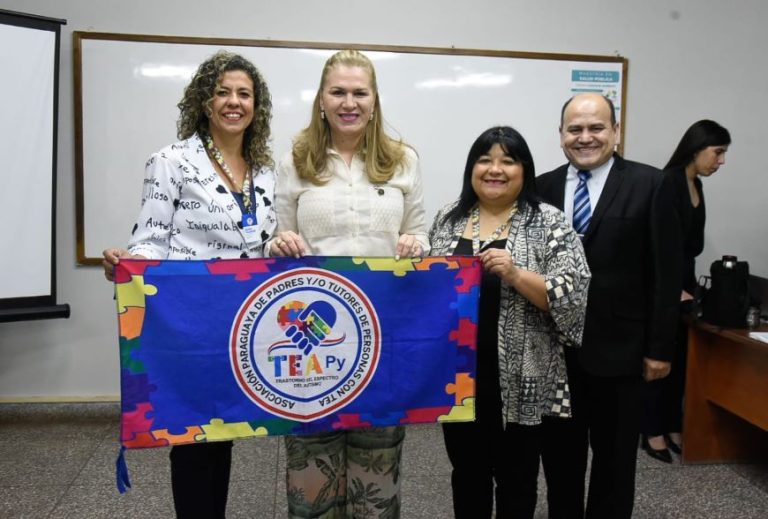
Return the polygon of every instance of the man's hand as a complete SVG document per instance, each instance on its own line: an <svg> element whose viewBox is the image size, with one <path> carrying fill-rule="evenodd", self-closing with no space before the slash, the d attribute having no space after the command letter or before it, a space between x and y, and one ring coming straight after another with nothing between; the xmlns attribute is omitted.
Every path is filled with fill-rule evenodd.
<svg viewBox="0 0 768 519"><path fill-rule="evenodd" d="M671 363L666 361L661 361L652 359L645 357L643 360L643 379L648 382L664 378L670 373L671 367Z"/></svg>

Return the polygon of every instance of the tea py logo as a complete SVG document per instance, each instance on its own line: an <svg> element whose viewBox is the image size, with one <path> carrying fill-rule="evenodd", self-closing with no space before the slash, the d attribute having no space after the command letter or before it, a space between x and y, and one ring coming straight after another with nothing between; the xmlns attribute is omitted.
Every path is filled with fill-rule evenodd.
<svg viewBox="0 0 768 519"><path fill-rule="evenodd" d="M233 324L230 336L230 360L235 378L240 388L253 402L272 414L299 421L314 420L337 411L352 402L368 384L375 373L379 358L381 335L378 317L369 299L353 282L338 274L315 268L304 268L289 271L272 278L255 289L243 303Z"/></svg>
<svg viewBox="0 0 768 519"><path fill-rule="evenodd" d="M278 324L285 329L285 335L290 338L291 343L308 355L314 346L319 346L321 342L329 335L336 320L336 312L332 305L323 301L316 301L308 305L300 301L292 301L282 307L278 315ZM343 336L340 340L327 341L331 344L323 344L327 346L343 342Z"/></svg>

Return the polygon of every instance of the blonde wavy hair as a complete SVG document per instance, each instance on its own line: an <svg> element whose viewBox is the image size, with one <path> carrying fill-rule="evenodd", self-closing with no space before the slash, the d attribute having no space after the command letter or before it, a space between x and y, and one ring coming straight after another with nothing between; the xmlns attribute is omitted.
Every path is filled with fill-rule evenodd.
<svg viewBox="0 0 768 519"><path fill-rule="evenodd" d="M339 66L360 67L368 73L374 97L374 117L367 125L357 151L362 154L368 178L374 183L381 183L390 180L400 168L405 167L406 157L404 143L388 136L384 130L382 112L374 67L370 60L359 51L349 49L336 52L326 62L323 69L320 84L313 103L310 123L294 140L292 152L293 161L299 177L320 186L329 180L324 174L329 160L328 148L332 147L330 128L327 121L320 116L320 103L328 75L333 68Z"/></svg>
<svg viewBox="0 0 768 519"><path fill-rule="evenodd" d="M272 113L272 101L266 82L256 67L248 60L240 55L220 50L201 64L184 92L182 100L177 105L180 111L177 127L177 135L179 139L187 139L196 133L205 135L209 133L209 120L206 113L210 111L215 93L223 74L230 71L243 71L252 79L254 90L254 116L250 126L246 129L243 140L243 156L250 167L257 170L263 167L272 167L274 164L269 144Z"/></svg>

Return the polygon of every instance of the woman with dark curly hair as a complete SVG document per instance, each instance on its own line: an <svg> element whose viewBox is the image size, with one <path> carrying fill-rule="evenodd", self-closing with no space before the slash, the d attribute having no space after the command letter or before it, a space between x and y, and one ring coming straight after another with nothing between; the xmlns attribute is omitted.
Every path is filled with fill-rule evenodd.
<svg viewBox="0 0 768 519"><path fill-rule="evenodd" d="M251 62L238 55L221 51L202 63L184 92L177 125L179 141L152 155L146 164L142 206L127 249L111 248L102 252L106 279L113 280L114 267L121 258L166 259L196 259L261 257L264 243L271 237L276 225L273 198L275 180L268 142L270 134L271 98L263 77ZM177 517L225 518L231 460L232 441L174 446L170 452L173 496Z"/></svg>

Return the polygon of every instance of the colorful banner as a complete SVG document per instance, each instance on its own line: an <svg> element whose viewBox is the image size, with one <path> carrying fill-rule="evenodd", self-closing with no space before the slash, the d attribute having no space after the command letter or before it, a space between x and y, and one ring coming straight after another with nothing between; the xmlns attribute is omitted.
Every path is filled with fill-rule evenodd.
<svg viewBox="0 0 768 519"><path fill-rule="evenodd" d="M467 257L435 257L399 261L383 258L307 257L248 260L176 261L123 260L115 272L120 341L122 410L121 441L124 448L143 448L269 435L302 434L327 430L474 419L474 389L477 310L479 295L480 268L476 259Z"/></svg>

